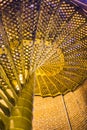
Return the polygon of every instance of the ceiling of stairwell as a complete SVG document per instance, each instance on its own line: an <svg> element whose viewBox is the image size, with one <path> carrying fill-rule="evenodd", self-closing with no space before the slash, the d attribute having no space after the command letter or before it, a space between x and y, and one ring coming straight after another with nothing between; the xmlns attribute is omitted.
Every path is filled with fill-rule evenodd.
<svg viewBox="0 0 87 130"><path fill-rule="evenodd" d="M82 4L83 1L73 0L74 1L66 0L12 0L0 1L0 5L1 9L0 14L0 53L1 63L9 79L12 78L12 84L17 85L16 80L13 80L14 74L11 78L9 74L13 72L7 69L11 69L11 65L13 64L13 69L19 83L24 84L28 76L35 72L35 95L48 96L55 96L59 94L64 94L69 91L73 90L87 78L87 52L86 54L87 46L87 24L86 7L86 3ZM7 65L6 57L8 57L9 61ZM9 60L12 59L12 63L11 60Z"/></svg>

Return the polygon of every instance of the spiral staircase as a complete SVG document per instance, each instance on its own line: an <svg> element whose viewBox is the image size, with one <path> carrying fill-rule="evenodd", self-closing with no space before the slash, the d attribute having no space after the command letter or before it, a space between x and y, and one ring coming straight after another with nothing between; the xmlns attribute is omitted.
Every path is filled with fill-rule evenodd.
<svg viewBox="0 0 87 130"><path fill-rule="evenodd" d="M32 127L33 101L35 96L35 100L43 102L41 97L48 97L44 99L45 103L48 99L50 103L49 97L53 97L54 102L60 101L64 103L60 106L66 110L68 125L69 123L69 130L74 130L70 124L69 117L67 112L66 105L68 101L70 102L67 97L67 102L65 102L64 97L74 92L78 91L79 88L83 89L83 86L79 87L87 78L87 9L86 3L82 4L82 2L77 0L0 0L0 130L29 130L33 129ZM87 124L86 126L87 118L87 109L84 111L85 115L84 120L85 124L84 129L81 127L75 129L77 130L87 130ZM52 130L68 130L68 128L53 128L52 126ZM43 130L40 128L36 128L36 123L34 130ZM87 101L85 97L85 109L87 106ZM87 95L87 89L84 90L85 95ZM44 129L51 130L48 128L43 128ZM58 104L54 107L57 108ZM38 108L40 109L40 103ZM35 104L38 106L38 103Z"/></svg>

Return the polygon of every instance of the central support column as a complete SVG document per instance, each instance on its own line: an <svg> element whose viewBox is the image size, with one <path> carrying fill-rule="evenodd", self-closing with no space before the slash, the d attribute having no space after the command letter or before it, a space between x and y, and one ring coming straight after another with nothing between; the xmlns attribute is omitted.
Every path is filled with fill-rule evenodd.
<svg viewBox="0 0 87 130"><path fill-rule="evenodd" d="M18 101L16 105L13 109L11 114L10 121L9 130L32 130L32 120L33 114L32 116L33 102L33 94L34 82L31 78L28 83L27 82L21 93L18 99Z"/></svg>

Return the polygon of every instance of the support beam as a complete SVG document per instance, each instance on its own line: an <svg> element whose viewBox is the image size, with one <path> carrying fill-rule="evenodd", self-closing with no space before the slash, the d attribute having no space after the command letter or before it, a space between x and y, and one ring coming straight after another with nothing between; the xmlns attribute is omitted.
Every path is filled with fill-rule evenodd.
<svg viewBox="0 0 87 130"><path fill-rule="evenodd" d="M72 130L71 122L70 121L67 109L66 105L63 94L62 96L62 99L65 111L67 119L68 125L69 125L69 129Z"/></svg>
<svg viewBox="0 0 87 130"><path fill-rule="evenodd" d="M17 130L15 129L20 130L31 130L32 128L32 119L33 115L32 117L33 102L33 86L35 85L31 84L35 82L31 80L33 79L30 79L30 82L26 83L26 84L21 93L21 94L18 99L17 105L13 108L11 116L9 122L9 130Z"/></svg>

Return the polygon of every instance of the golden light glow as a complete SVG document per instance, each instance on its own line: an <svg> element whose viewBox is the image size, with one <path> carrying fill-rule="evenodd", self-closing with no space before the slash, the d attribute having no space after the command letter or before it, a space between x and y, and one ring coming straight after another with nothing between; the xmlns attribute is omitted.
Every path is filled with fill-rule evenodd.
<svg viewBox="0 0 87 130"><path fill-rule="evenodd" d="M75 90L87 77L87 21L86 14L78 7L72 3L72 0L5 0L0 2L0 107L1 111L0 115L2 119L6 126L6 130L16 129L20 129L31 130L32 128L32 117L33 99L33 95L39 95L43 97L49 96L54 97L60 94L63 95L67 93Z"/></svg>

